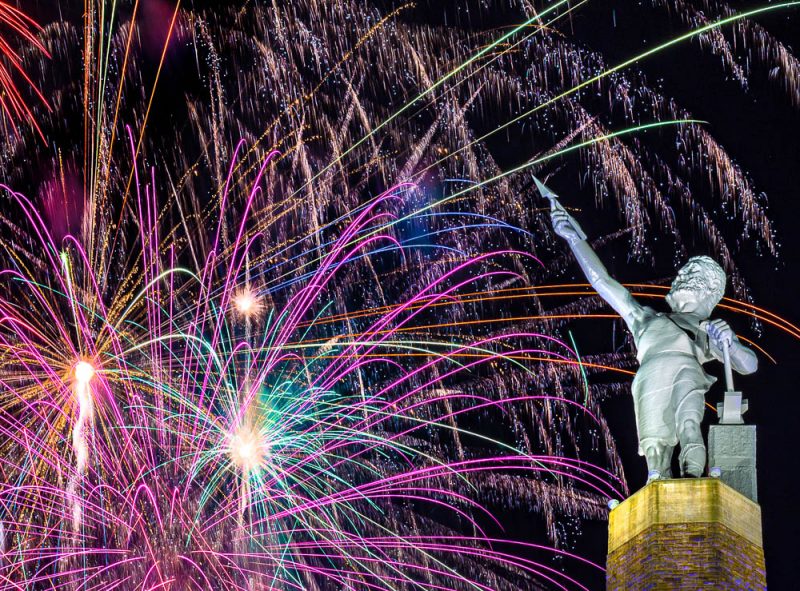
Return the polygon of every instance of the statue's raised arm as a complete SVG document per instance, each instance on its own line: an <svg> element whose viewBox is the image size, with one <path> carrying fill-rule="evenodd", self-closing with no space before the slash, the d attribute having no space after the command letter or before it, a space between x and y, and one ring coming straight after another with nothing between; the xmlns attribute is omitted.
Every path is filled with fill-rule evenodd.
<svg viewBox="0 0 800 591"><path fill-rule="evenodd" d="M609 275L608 271L587 242L585 234L576 220L560 204L556 195L536 179L534 179L541 194L551 201L551 218L555 233L567 241L576 259L588 281L597 292L625 321L629 328L633 330L634 323L640 318L643 308L631 295L629 291Z"/></svg>

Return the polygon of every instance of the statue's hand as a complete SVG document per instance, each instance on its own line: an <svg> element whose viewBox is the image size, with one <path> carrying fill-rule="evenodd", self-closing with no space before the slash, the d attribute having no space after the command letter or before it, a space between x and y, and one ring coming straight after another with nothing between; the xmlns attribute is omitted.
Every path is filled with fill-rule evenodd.
<svg viewBox="0 0 800 591"><path fill-rule="evenodd" d="M566 240L569 244L573 244L582 240L585 235L577 221L563 208L556 208L551 213L551 218L554 230L556 234Z"/></svg>
<svg viewBox="0 0 800 591"><path fill-rule="evenodd" d="M730 345L734 342L735 334L727 322L721 319L715 319L705 323L705 329L709 336L710 341L712 345L719 350L723 349L725 343Z"/></svg>

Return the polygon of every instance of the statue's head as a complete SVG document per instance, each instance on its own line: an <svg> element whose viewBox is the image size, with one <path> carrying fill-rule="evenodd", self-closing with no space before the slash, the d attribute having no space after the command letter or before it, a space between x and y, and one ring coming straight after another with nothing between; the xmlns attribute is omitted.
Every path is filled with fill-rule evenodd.
<svg viewBox="0 0 800 591"><path fill-rule="evenodd" d="M673 311L696 314L704 319L709 317L712 311L722 298L724 294L726 283L726 275L721 266L712 259L706 256L691 257L679 271L671 286L670 290L666 297L667 302Z"/></svg>

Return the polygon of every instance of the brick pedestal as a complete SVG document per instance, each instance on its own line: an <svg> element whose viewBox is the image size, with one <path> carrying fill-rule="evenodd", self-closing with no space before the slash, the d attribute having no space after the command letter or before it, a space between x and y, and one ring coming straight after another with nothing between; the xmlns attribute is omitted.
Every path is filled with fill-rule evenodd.
<svg viewBox="0 0 800 591"><path fill-rule="evenodd" d="M609 517L609 537L607 567L607 591L692 590L766 590L766 585L761 526L760 506L717 479L702 479L655 480L612 510Z"/></svg>

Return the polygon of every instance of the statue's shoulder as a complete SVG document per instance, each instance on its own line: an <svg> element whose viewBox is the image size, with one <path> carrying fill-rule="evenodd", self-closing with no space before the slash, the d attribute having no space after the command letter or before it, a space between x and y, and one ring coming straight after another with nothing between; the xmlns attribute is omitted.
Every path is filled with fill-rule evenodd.
<svg viewBox="0 0 800 591"><path fill-rule="evenodd" d="M650 320L657 317L665 315L648 306L641 306L641 315L643 320Z"/></svg>
<svg viewBox="0 0 800 591"><path fill-rule="evenodd" d="M629 326L636 340L647 330L652 326L653 320L657 319L661 314L649 306L639 306L634 317L634 321Z"/></svg>

